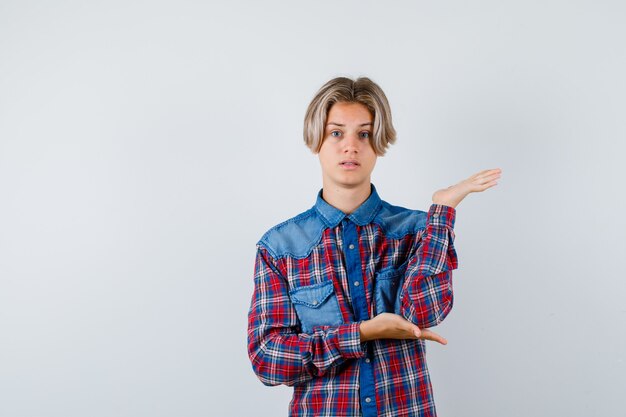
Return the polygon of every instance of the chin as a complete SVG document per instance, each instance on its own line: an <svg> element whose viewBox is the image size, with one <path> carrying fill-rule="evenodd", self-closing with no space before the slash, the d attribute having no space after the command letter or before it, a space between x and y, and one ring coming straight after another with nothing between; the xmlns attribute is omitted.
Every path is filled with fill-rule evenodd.
<svg viewBox="0 0 626 417"><path fill-rule="evenodd" d="M344 178L335 182L336 184L344 187L348 187L350 188L358 186L364 183L369 183L368 179L358 178Z"/></svg>

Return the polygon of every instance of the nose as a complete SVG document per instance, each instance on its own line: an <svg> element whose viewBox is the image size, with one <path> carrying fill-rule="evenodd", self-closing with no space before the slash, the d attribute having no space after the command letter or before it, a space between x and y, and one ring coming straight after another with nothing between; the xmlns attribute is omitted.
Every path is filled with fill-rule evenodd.
<svg viewBox="0 0 626 417"><path fill-rule="evenodd" d="M358 136L358 133L347 134L343 142L344 144L344 153L348 153L352 151L357 152L358 152L360 144L360 140Z"/></svg>

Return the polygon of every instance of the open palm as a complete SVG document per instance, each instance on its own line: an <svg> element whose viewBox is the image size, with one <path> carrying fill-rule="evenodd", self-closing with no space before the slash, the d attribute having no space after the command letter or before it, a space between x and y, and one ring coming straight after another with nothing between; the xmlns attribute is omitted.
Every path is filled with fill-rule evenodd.
<svg viewBox="0 0 626 417"><path fill-rule="evenodd" d="M481 171L458 183L449 187L437 191L433 194L432 199L433 203L445 205L455 208L467 195L473 192L481 192L498 184L497 181L501 176L502 169L498 168Z"/></svg>

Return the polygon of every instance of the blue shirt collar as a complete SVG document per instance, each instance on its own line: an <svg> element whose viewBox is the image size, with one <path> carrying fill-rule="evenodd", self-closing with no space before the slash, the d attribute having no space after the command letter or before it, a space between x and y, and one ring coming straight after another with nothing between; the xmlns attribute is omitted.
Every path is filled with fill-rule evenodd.
<svg viewBox="0 0 626 417"><path fill-rule="evenodd" d="M326 202L322 197L323 188L318 192L316 202L314 207L320 214L329 227L335 227L346 217L359 226L363 226L370 223L372 221L382 205L381 200L373 183L371 183L371 191L369 196L358 208L348 215Z"/></svg>

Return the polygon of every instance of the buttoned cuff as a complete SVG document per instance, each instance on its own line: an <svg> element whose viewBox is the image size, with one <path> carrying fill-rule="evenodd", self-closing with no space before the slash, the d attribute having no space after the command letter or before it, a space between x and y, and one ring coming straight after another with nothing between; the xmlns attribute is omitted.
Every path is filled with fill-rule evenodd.
<svg viewBox="0 0 626 417"><path fill-rule="evenodd" d="M360 342L360 322L355 322L350 324L340 325L338 335L339 343L339 349L342 356L348 358L360 358L365 356L366 352L366 342Z"/></svg>
<svg viewBox="0 0 626 417"><path fill-rule="evenodd" d="M454 229L454 225L456 216L456 209L450 206L440 204L436 204L432 203L427 215L427 225L438 226L447 226Z"/></svg>

